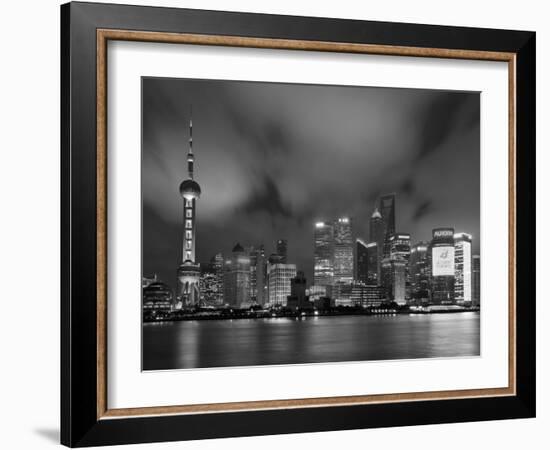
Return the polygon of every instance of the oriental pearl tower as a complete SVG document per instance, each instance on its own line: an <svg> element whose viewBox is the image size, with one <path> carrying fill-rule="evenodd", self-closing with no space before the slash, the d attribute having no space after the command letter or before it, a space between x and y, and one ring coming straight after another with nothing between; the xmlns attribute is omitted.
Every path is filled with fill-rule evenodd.
<svg viewBox="0 0 550 450"><path fill-rule="evenodd" d="M189 124L189 147L187 156L188 172L188 179L183 180L179 187L180 194L183 199L183 235L182 256L181 261L177 270L178 286L178 296L184 307L198 306L200 298L199 286L200 270L200 265L195 262L196 234L196 206L201 193L201 189L198 183L194 179L194 162L192 128L192 115Z"/></svg>

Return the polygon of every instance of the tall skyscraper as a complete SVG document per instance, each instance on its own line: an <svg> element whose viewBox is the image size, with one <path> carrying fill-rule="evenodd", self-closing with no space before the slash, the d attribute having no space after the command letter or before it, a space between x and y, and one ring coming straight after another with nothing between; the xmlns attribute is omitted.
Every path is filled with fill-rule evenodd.
<svg viewBox="0 0 550 450"><path fill-rule="evenodd" d="M454 303L455 258L454 255L455 251L454 242L454 228L435 228L432 233L432 240L430 245L431 263L431 280L432 302L435 304L450 304Z"/></svg>
<svg viewBox="0 0 550 450"><path fill-rule="evenodd" d="M209 264L201 264L201 272L199 285L200 289L200 305L208 305L210 306L219 305L218 298L219 300L219 292L218 279L215 270L215 266L211 263Z"/></svg>
<svg viewBox="0 0 550 450"><path fill-rule="evenodd" d="M332 286L334 283L334 228L332 224L325 222L318 222L315 224L314 239L314 286Z"/></svg>
<svg viewBox="0 0 550 450"><path fill-rule="evenodd" d="M480 305L480 297L481 289L480 280L481 282L480 275L480 255L474 255L472 258L472 303L475 307Z"/></svg>
<svg viewBox="0 0 550 450"><path fill-rule="evenodd" d="M250 258L250 298L251 302L263 305L265 301L265 294L266 290L265 279L265 267L266 261L265 257L264 246L262 245L257 247L251 246L248 250L248 254Z"/></svg>
<svg viewBox="0 0 550 450"><path fill-rule="evenodd" d="M455 301L460 304L472 304L472 258L471 251L472 235L465 233L454 233L455 253L455 272L454 295Z"/></svg>
<svg viewBox="0 0 550 450"><path fill-rule="evenodd" d="M428 244L425 242L420 242L411 247L411 253L409 265L409 269L411 281L411 296L413 301L418 304L429 303L429 292L430 266L428 256Z"/></svg>
<svg viewBox="0 0 550 450"><path fill-rule="evenodd" d="M386 294L387 299L395 302L400 305L403 305L407 303L406 298L406 281L407 263L403 258L399 257L392 258L388 257L382 261L383 284Z"/></svg>
<svg viewBox="0 0 550 450"><path fill-rule="evenodd" d="M287 298L291 293L291 279L296 276L296 264L284 264L278 263L276 264L268 264L267 274L268 278L268 287L269 303L272 305L276 305L285 306L287 303Z"/></svg>
<svg viewBox="0 0 550 450"><path fill-rule="evenodd" d="M405 261L406 294L405 295L406 299L409 300L411 295L411 282L409 266L411 249L410 246L410 234L404 233L394 233L388 237L388 241L390 256L392 260L400 259Z"/></svg>
<svg viewBox="0 0 550 450"><path fill-rule="evenodd" d="M387 257L389 254L389 237L395 233L396 226L395 215L395 194L387 194L379 197L379 203L378 208L382 217L382 220L384 228L384 236L383 257Z"/></svg>
<svg viewBox="0 0 550 450"><path fill-rule="evenodd" d="M223 290L224 268L224 259L222 253L217 253L211 260L210 264L212 268L216 278L217 291L216 300L217 305L224 305Z"/></svg>
<svg viewBox="0 0 550 450"><path fill-rule="evenodd" d="M243 247L238 242L233 248L231 257L225 261L224 274L224 302L231 306L239 307L250 303L250 258L246 253Z"/></svg>
<svg viewBox="0 0 550 450"><path fill-rule="evenodd" d="M371 285L381 285L381 280L380 253L377 242L371 242L367 244L367 277L366 284Z"/></svg>
<svg viewBox="0 0 550 450"><path fill-rule="evenodd" d="M347 217L339 217L334 223L334 282L350 283L353 281L354 271L354 263L352 223L351 219Z"/></svg>
<svg viewBox="0 0 550 450"><path fill-rule="evenodd" d="M189 127L189 147L187 156L188 168L188 179L184 180L180 185L179 190L183 200L183 220L184 224L183 237L182 259L177 270L178 285L177 296L184 306L194 306L198 304L200 297L199 287L200 271L200 265L195 262L196 234L196 212L197 202L201 193L200 185L194 180L194 162L192 128L192 118L190 118Z"/></svg>
<svg viewBox="0 0 550 450"><path fill-rule="evenodd" d="M363 284L374 285L378 285L378 246L376 242L366 243L360 239L356 239L356 280Z"/></svg>
<svg viewBox="0 0 550 450"><path fill-rule="evenodd" d="M368 276L368 267L369 269L368 260L368 256L367 245L360 239L356 239L356 274L355 278L362 283L367 284Z"/></svg>
<svg viewBox="0 0 550 450"><path fill-rule="evenodd" d="M370 219L369 223L369 227L370 241L377 244L377 268L376 266L377 274L377 283L381 285L381 264L383 257L383 251L385 239L385 228L383 218L376 206L375 209Z"/></svg>
<svg viewBox="0 0 550 450"><path fill-rule="evenodd" d="M280 256L281 260L280 258L281 263L286 264L287 262L287 240L285 239L278 239L276 243L276 253Z"/></svg>
<svg viewBox="0 0 550 450"><path fill-rule="evenodd" d="M309 300L309 298L306 294L306 283L307 281L303 272L298 270L296 277L291 278L290 283L290 294L287 299L287 307L291 309L306 309L310 310L313 308L313 304Z"/></svg>

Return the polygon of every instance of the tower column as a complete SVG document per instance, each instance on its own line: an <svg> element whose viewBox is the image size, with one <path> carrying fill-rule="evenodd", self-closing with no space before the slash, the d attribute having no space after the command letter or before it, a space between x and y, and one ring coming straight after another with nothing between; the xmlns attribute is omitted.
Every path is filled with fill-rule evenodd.
<svg viewBox="0 0 550 450"><path fill-rule="evenodd" d="M194 161L192 133L192 119L190 119L189 126L189 147L187 157L188 174L189 178L185 180L181 183L179 188L183 201L183 225L182 254L181 261L177 270L178 286L178 297L184 306L197 306L200 301L199 281L200 279L200 266L195 260L196 256L195 252L196 248L196 205L201 193L200 185L194 180Z"/></svg>

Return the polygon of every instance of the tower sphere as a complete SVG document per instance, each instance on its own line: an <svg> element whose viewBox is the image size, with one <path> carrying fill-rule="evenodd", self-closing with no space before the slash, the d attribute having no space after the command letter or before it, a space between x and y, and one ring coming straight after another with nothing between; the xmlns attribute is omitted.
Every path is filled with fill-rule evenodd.
<svg viewBox="0 0 550 450"><path fill-rule="evenodd" d="M190 179L186 179L181 183L179 188L181 196L187 199L199 198L201 193L200 185L195 181Z"/></svg>

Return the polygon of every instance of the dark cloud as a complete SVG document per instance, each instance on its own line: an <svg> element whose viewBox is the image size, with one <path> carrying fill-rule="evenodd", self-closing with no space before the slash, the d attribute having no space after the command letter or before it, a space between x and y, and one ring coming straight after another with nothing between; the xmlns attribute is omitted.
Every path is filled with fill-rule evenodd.
<svg viewBox="0 0 550 450"><path fill-rule="evenodd" d="M189 112L192 103L195 158L195 178L203 190L197 209L197 260L204 262L217 252L228 253L237 241L244 245L264 243L267 253L274 251L275 240L287 238L289 258L312 279L314 222L344 215L352 216L356 235L368 241L368 222L377 196L389 192L397 192L397 228L412 235L414 241L429 240L432 227L449 226L474 234L474 250L478 250L479 222L479 93L424 90L153 78L143 78L142 182L143 204L143 269L145 274L157 273L170 284L175 284L175 272L180 252L182 201L178 191L179 184L185 178Z"/></svg>
<svg viewBox="0 0 550 450"><path fill-rule="evenodd" d="M418 205L414 211L412 218L415 221L419 220L433 209L433 205L432 201L426 200Z"/></svg>
<svg viewBox="0 0 550 450"><path fill-rule="evenodd" d="M399 191L406 195L412 195L414 191L414 185L413 181L409 178L406 178L400 186Z"/></svg>
<svg viewBox="0 0 550 450"><path fill-rule="evenodd" d="M454 129L462 125L461 121L458 118L466 104L474 97L471 93L461 93L443 92L427 104L424 110L419 117L420 136L418 144L418 151L417 158L421 159L433 152L447 139Z"/></svg>
<svg viewBox="0 0 550 450"><path fill-rule="evenodd" d="M286 218L292 217L292 213L288 205L284 203L279 190L274 180L269 175L265 175L262 179L263 184L261 185L259 190L255 190L250 197L245 201L240 210L248 214L252 214L264 212L270 215L272 220L279 216Z"/></svg>

